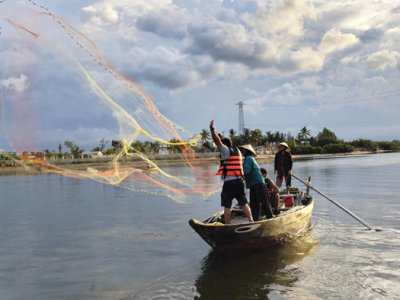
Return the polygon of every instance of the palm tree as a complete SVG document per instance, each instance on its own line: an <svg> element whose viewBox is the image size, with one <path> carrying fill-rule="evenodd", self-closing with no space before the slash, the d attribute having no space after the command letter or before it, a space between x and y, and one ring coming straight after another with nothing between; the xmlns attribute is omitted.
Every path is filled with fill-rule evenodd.
<svg viewBox="0 0 400 300"><path fill-rule="evenodd" d="M103 153L104 153L106 146L109 141L107 140L104 139L106 138L102 138L100 142L99 150Z"/></svg>
<svg viewBox="0 0 400 300"><path fill-rule="evenodd" d="M303 138L303 139L307 141L311 135L310 130L307 129L305 125L304 127L300 129L300 133Z"/></svg>
<svg viewBox="0 0 400 300"><path fill-rule="evenodd" d="M155 142L150 143L150 147L153 154L158 154L159 152L161 147L161 143L157 141Z"/></svg>
<svg viewBox="0 0 400 300"><path fill-rule="evenodd" d="M250 142L250 136L251 130L248 128L243 128L243 134L241 136L241 140L242 144L246 144Z"/></svg>
<svg viewBox="0 0 400 300"><path fill-rule="evenodd" d="M64 145L68 148L70 148L70 151L72 155L76 158L79 157L80 154L84 152L84 149L80 149L80 147L76 145L74 141L66 140L68 141L64 141Z"/></svg>
<svg viewBox="0 0 400 300"><path fill-rule="evenodd" d="M144 146L143 142L136 140L138 141L133 142L131 145L131 147L135 149L136 151L140 152L144 152Z"/></svg>
<svg viewBox="0 0 400 300"><path fill-rule="evenodd" d="M266 131L266 142L268 145L266 146L270 146L274 141L274 136L272 132L270 131Z"/></svg>
<svg viewBox="0 0 400 300"><path fill-rule="evenodd" d="M229 132L229 137L232 139L230 140L234 140L236 136L236 131L234 129L230 129Z"/></svg>
<svg viewBox="0 0 400 300"><path fill-rule="evenodd" d="M249 135L250 143L254 146L258 146L263 138L261 130L257 129L250 131L250 137Z"/></svg>
<svg viewBox="0 0 400 300"><path fill-rule="evenodd" d="M274 134L274 142L277 143L283 142L286 138L286 134L282 133L278 131L277 130Z"/></svg>
<svg viewBox="0 0 400 300"><path fill-rule="evenodd" d="M207 142L209 142L210 138L210 132L206 129L202 129L201 134L200 132L201 139L203 143L203 144Z"/></svg>
<svg viewBox="0 0 400 300"><path fill-rule="evenodd" d="M301 132L297 134L296 138L299 144L301 144L301 142L303 139L304 138Z"/></svg>
<svg viewBox="0 0 400 300"><path fill-rule="evenodd" d="M241 144L241 137L237 135L236 136L237 132L233 129L230 129L229 132L229 137L234 145L238 145Z"/></svg>

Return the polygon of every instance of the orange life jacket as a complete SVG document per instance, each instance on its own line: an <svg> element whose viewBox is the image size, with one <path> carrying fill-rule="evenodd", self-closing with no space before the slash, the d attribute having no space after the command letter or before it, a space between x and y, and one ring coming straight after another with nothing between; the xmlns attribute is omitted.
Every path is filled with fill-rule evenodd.
<svg viewBox="0 0 400 300"><path fill-rule="evenodd" d="M238 178L243 178L244 174L242 164L242 157L240 153L238 148L236 146L233 146L229 147L230 152L230 156L226 160L222 160L220 155L220 167L218 171L215 175L222 175L224 179L228 176L235 176Z"/></svg>

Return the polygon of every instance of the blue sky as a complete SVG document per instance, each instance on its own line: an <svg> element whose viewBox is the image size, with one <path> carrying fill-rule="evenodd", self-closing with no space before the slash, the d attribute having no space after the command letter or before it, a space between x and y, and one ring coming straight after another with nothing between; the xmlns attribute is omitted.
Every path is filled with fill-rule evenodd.
<svg viewBox="0 0 400 300"><path fill-rule="evenodd" d="M1 87L4 93L32 86L34 73L8 76L7 68L18 55L7 46L9 37L16 35L15 31L3 18L12 18L19 6L37 9L39 4L59 16L96 42L104 55L119 69L136 80L150 96L160 112L170 120L196 135L214 119L218 131L238 130L238 101L244 101L245 128L278 131L295 135L305 125L314 137L326 126L342 139L349 140L360 138L376 140L389 140L400 139L400 90L399 86L400 62L400 3L393 1L310 1L295 0L275 1L219 1L215 0L197 1L121 0L81 1L35 1L36 7L29 1L9 0L0 4L1 21L0 56ZM40 96L46 102L58 92L60 101L54 101L42 115L56 111L61 112L45 121L51 123L51 131L43 131L43 147L57 150L57 144L69 139L88 150L96 146L101 139L118 139L118 126L107 108L97 104L94 93L60 63L58 73L54 74L55 63L48 63L48 56L38 57L42 62L40 72ZM79 98L66 109L62 104L72 98ZM91 107L84 114L80 114L82 103ZM0 143L7 144L3 135Z"/></svg>

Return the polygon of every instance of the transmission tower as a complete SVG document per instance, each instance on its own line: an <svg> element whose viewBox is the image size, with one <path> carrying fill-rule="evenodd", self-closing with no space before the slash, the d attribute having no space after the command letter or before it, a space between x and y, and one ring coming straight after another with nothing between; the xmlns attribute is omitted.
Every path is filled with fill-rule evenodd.
<svg viewBox="0 0 400 300"><path fill-rule="evenodd" d="M239 135L243 134L244 124L244 118L243 109L243 105L245 105L246 104L241 101L235 104L238 105L239 105L239 118L238 133Z"/></svg>

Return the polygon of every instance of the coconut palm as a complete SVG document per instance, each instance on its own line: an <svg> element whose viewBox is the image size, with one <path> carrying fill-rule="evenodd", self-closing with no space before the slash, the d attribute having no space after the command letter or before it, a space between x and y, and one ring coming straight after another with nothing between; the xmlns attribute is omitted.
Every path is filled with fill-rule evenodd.
<svg viewBox="0 0 400 300"><path fill-rule="evenodd" d="M250 131L249 139L252 146L258 146L262 140L263 137L262 134L261 130L257 129Z"/></svg>
<svg viewBox="0 0 400 300"><path fill-rule="evenodd" d="M251 130L248 128L243 128L243 134L241 136L241 142L242 144L246 144L250 142L250 136Z"/></svg>
<svg viewBox="0 0 400 300"><path fill-rule="evenodd" d="M234 129L230 129L229 132L229 137L232 139L230 140L234 140L236 136L236 131Z"/></svg>
<svg viewBox="0 0 400 300"><path fill-rule="evenodd" d="M311 135L310 130L307 129L305 125L304 127L300 129L300 133L303 139L307 141Z"/></svg>
<svg viewBox="0 0 400 300"><path fill-rule="evenodd" d="M300 145L301 143L302 142L304 138L301 132L297 134L296 139L297 140Z"/></svg>
<svg viewBox="0 0 400 300"><path fill-rule="evenodd" d="M266 142L269 147L274 141L274 136L272 132L270 131L266 131Z"/></svg>
<svg viewBox="0 0 400 300"><path fill-rule="evenodd" d="M80 149L80 147L76 145L74 141L68 140L66 141L64 141L64 145L68 148L70 148L70 151L72 155L76 158L85 151L83 150L85 149Z"/></svg>
<svg viewBox="0 0 400 300"><path fill-rule="evenodd" d="M285 141L286 139L286 134L282 133L278 131L277 130L274 134L274 141L275 143L279 143Z"/></svg>
<svg viewBox="0 0 400 300"><path fill-rule="evenodd" d="M201 134L200 132L201 139L203 143L209 142L210 138L210 132L206 129L202 129Z"/></svg>

